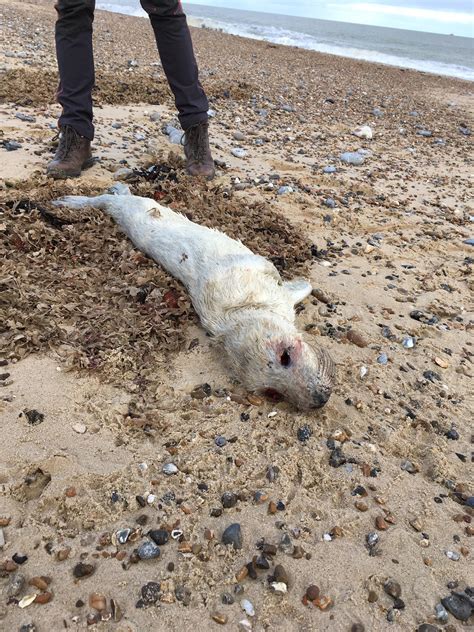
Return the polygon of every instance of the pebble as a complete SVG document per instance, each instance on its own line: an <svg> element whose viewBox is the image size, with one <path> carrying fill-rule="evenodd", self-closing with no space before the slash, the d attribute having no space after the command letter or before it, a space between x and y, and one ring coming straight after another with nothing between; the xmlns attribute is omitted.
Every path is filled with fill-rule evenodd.
<svg viewBox="0 0 474 632"><path fill-rule="evenodd" d="M415 344L415 339L412 337L408 336L403 339L402 344L405 349L409 349L414 348Z"/></svg>
<svg viewBox="0 0 474 632"><path fill-rule="evenodd" d="M349 341L350 342L361 348L364 348L368 346L368 343L366 339L358 332L356 330L350 329L347 333L346 337Z"/></svg>
<svg viewBox="0 0 474 632"><path fill-rule="evenodd" d="M454 551L448 550L444 552L448 558L454 561L459 561L460 557L460 554Z"/></svg>
<svg viewBox="0 0 474 632"><path fill-rule="evenodd" d="M399 598L401 595L401 589L400 584L396 581L392 579L388 579L384 584L383 586L385 593L395 599L395 598Z"/></svg>
<svg viewBox="0 0 474 632"><path fill-rule="evenodd" d="M349 164L358 166L363 164L365 160L365 156L358 152L345 152L339 155L342 162Z"/></svg>
<svg viewBox="0 0 474 632"><path fill-rule="evenodd" d="M441 600L442 605L457 619L461 621L467 621L474 612L474 602L466 594L453 592L450 596L446 597Z"/></svg>
<svg viewBox="0 0 474 632"><path fill-rule="evenodd" d="M133 169L128 168L124 167L125 168L120 168L114 172L113 176L114 180L126 181L127 180L134 176L134 172Z"/></svg>
<svg viewBox="0 0 474 632"><path fill-rule="evenodd" d="M366 537L366 541L369 547L373 547L377 544L379 540L379 535L375 532L369 532Z"/></svg>
<svg viewBox="0 0 474 632"><path fill-rule="evenodd" d="M233 133L233 136L234 140L239 141L239 142L244 140L245 136L242 132L238 131L237 131Z"/></svg>
<svg viewBox="0 0 474 632"><path fill-rule="evenodd" d="M388 529L388 525L386 521L383 517L384 516L377 516L375 521L376 527L377 529L382 530L386 530Z"/></svg>
<svg viewBox="0 0 474 632"><path fill-rule="evenodd" d="M238 497L235 493L231 492L224 492L221 497L221 502L224 508L230 508L234 507L237 503L238 501Z"/></svg>
<svg viewBox="0 0 474 632"><path fill-rule="evenodd" d="M0 549L4 547L6 542L5 539L4 532L2 528L0 528Z"/></svg>
<svg viewBox="0 0 474 632"><path fill-rule="evenodd" d="M286 594L288 591L288 585L283 582L272 582L271 581L270 586L273 591L278 594Z"/></svg>
<svg viewBox="0 0 474 632"><path fill-rule="evenodd" d="M373 137L373 132L371 127L366 125L367 126L362 126L357 128L353 130L352 134L360 138L365 138L363 139L371 140Z"/></svg>
<svg viewBox="0 0 474 632"><path fill-rule="evenodd" d="M146 604L155 604L159 600L161 591L161 587L160 583L151 581L141 587L141 596L143 600Z"/></svg>
<svg viewBox="0 0 474 632"><path fill-rule="evenodd" d="M222 543L226 545L230 544L236 549L242 549L242 536L241 527L239 523L233 523L227 527L224 531L222 535Z"/></svg>
<svg viewBox="0 0 474 632"><path fill-rule="evenodd" d="M89 597L89 606L100 612L101 611L105 610L106 606L106 599L105 595L98 593L91 593Z"/></svg>
<svg viewBox="0 0 474 632"><path fill-rule="evenodd" d="M20 120L27 122L32 122L32 123L36 122L36 118L34 116L22 113L16 113L15 116L17 118Z"/></svg>
<svg viewBox="0 0 474 632"><path fill-rule="evenodd" d="M442 603L440 603L435 606L435 613L436 619L442 623L447 623L449 617L448 612Z"/></svg>
<svg viewBox="0 0 474 632"><path fill-rule="evenodd" d="M164 529L152 529L147 534L153 541L157 545L161 546L167 543L169 539L169 532Z"/></svg>
<svg viewBox="0 0 474 632"><path fill-rule="evenodd" d="M419 626L416 630L416 632L440 632L439 628L433 625L424 623Z"/></svg>
<svg viewBox="0 0 474 632"><path fill-rule="evenodd" d="M320 594L320 590L318 586L316 585L310 585L306 590L305 594L307 598L309 601L313 601L318 598Z"/></svg>
<svg viewBox="0 0 474 632"><path fill-rule="evenodd" d="M246 619L243 619L238 622L238 628L240 632L251 632L252 628L251 622Z"/></svg>
<svg viewBox="0 0 474 632"><path fill-rule="evenodd" d="M23 609L27 607L32 604L35 600L37 596L36 592L35 594L26 595L19 601L18 606Z"/></svg>
<svg viewBox="0 0 474 632"><path fill-rule="evenodd" d="M116 532L115 535L118 544L124 544L126 543L131 532L131 529L127 528L123 529L121 529Z"/></svg>
<svg viewBox="0 0 474 632"><path fill-rule="evenodd" d="M178 467L173 463L167 463L163 466L162 470L165 475L170 476L178 473Z"/></svg>
<svg viewBox="0 0 474 632"><path fill-rule="evenodd" d="M417 133L418 136L426 137L430 137L432 136L432 132L429 130L418 130Z"/></svg>
<svg viewBox="0 0 474 632"><path fill-rule="evenodd" d="M37 588L42 591L46 591L48 587L51 582L51 578L44 576L34 576L36 577L32 577L29 581L28 584Z"/></svg>
<svg viewBox="0 0 474 632"><path fill-rule="evenodd" d="M149 116L150 121L155 122L156 122L160 121L161 117L161 116L159 112L152 112Z"/></svg>
<svg viewBox="0 0 474 632"><path fill-rule="evenodd" d="M383 353L379 355L377 359L377 362L382 365L387 365L388 361L388 357L386 353Z"/></svg>
<svg viewBox="0 0 474 632"><path fill-rule="evenodd" d="M174 144L180 145L183 137L183 131L167 123L164 128L165 133L168 135L168 138L171 143Z"/></svg>
<svg viewBox="0 0 474 632"><path fill-rule="evenodd" d="M25 578L22 574L18 573L11 576L5 590L6 597L14 597L18 595L22 590L24 586L25 582Z"/></svg>
<svg viewBox="0 0 474 632"><path fill-rule="evenodd" d="M19 149L23 147L22 146L21 143L14 141L9 140L11 141L2 141L1 143L6 150L9 151L14 151Z"/></svg>
<svg viewBox="0 0 474 632"><path fill-rule="evenodd" d="M158 558L160 555L160 549L154 542L150 541L144 541L137 549L137 554L140 559L145 560Z"/></svg>
<svg viewBox="0 0 474 632"><path fill-rule="evenodd" d="M214 440L217 447L223 447L227 444L227 440L225 437L218 435L220 436L216 436L215 440Z"/></svg>
<svg viewBox="0 0 474 632"><path fill-rule="evenodd" d="M305 424L297 429L297 437L300 442L304 443L309 440L312 435L312 430L310 426L306 424Z"/></svg>
<svg viewBox="0 0 474 632"><path fill-rule="evenodd" d="M227 592L221 595L221 600L224 605L232 605L235 601L235 600L232 594Z"/></svg>
<svg viewBox="0 0 474 632"><path fill-rule="evenodd" d="M470 238L463 240L463 243L467 245L474 246L474 238Z"/></svg>
<svg viewBox="0 0 474 632"><path fill-rule="evenodd" d="M351 626L351 632L365 632L365 627L363 624L359 623L356 623Z"/></svg>
<svg viewBox="0 0 474 632"><path fill-rule="evenodd" d="M282 185L284 186L280 186L277 191L277 195L282 195L292 193L294 190L291 186L287 185Z"/></svg>
<svg viewBox="0 0 474 632"><path fill-rule="evenodd" d="M274 572L273 573L274 581L278 583L283 583L287 585L288 587L289 583L289 580L288 575L286 571L283 566L279 564L279 565L275 566Z"/></svg>
<svg viewBox="0 0 474 632"><path fill-rule="evenodd" d="M334 209L337 205L335 200L331 197L329 197L324 200L324 204L326 207Z"/></svg>
<svg viewBox="0 0 474 632"><path fill-rule="evenodd" d="M245 599L241 600L240 604L243 610L246 612L247 616L254 617L255 615L255 610L253 605L249 600Z"/></svg>
<svg viewBox="0 0 474 632"><path fill-rule="evenodd" d="M231 154L235 157L243 159L247 154L247 151L242 148L234 148L231 150Z"/></svg>
<svg viewBox="0 0 474 632"><path fill-rule="evenodd" d="M419 470L418 466L417 466L410 461L408 460L403 460L401 464L401 469L411 474L417 473Z"/></svg>
<svg viewBox="0 0 474 632"><path fill-rule="evenodd" d="M336 167L332 165L329 165L323 168L323 173L330 174L337 172L337 168Z"/></svg>
<svg viewBox="0 0 474 632"><path fill-rule="evenodd" d="M215 611L211 616L214 621L222 625L226 624L228 620L228 617L224 614L217 611Z"/></svg>
<svg viewBox="0 0 474 632"><path fill-rule="evenodd" d="M343 453L341 447L336 447L331 453L329 459L329 465L335 468L337 468L343 465L347 462L346 456Z"/></svg>
<svg viewBox="0 0 474 632"><path fill-rule="evenodd" d="M208 397L212 394L212 390L211 386L207 383L205 383L195 387L191 392L190 394L193 399L203 399Z"/></svg>
<svg viewBox="0 0 474 632"><path fill-rule="evenodd" d="M85 578L90 576L94 573L96 569L95 565L80 562L73 568L73 576L78 579Z"/></svg>

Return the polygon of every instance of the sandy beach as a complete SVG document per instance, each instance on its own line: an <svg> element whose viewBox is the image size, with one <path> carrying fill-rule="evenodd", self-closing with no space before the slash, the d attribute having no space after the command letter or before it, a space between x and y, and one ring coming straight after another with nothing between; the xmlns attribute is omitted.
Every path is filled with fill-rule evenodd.
<svg viewBox="0 0 474 632"><path fill-rule="evenodd" d="M473 399L474 355L472 153L473 83L251 40L206 29L191 29L202 81L211 103L210 134L218 174L212 182L194 181L184 174L183 149L165 130L179 125L147 19L96 11L95 165L80 178L57 182L46 179L43 168L53 155L59 106L54 102L57 82L52 2L0 1L3 37L0 53L0 326L0 630L50 632L87 629L111 632L176 632L190 629L295 632L460 631L473 626ZM50 202L64 194L99 194L120 179L136 194L150 196L206 226L217 227L274 262L285 279L301 274L312 281L314 294L298 307L297 326L331 353L337 365L337 384L330 402L321 410L306 414L248 392L232 379L218 345L201 328L184 287L137 250L101 211L58 209ZM240 524L243 546L224 545L221 536L230 524ZM160 543L160 556L141 560L144 542ZM357 152L359 165L340 158L346 152ZM369 126L372 139L354 134L361 126Z"/></svg>

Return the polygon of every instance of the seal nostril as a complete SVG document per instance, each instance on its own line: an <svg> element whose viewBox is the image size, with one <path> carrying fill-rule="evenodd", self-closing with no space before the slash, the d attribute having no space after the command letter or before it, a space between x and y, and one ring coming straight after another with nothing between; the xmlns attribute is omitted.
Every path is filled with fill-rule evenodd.
<svg viewBox="0 0 474 632"><path fill-rule="evenodd" d="M313 404L315 408L319 408L325 405L329 399L330 397L330 393L328 392L317 391L313 393Z"/></svg>

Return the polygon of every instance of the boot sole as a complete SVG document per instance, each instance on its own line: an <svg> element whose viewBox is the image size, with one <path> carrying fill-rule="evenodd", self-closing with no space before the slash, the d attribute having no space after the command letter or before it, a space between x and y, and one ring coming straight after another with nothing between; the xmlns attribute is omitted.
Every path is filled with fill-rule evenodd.
<svg viewBox="0 0 474 632"><path fill-rule="evenodd" d="M96 158L91 157L85 161L82 165L81 169L72 172L58 171L53 170L49 171L47 169L46 175L56 180L63 179L79 177L81 175L82 171L87 169L93 166L96 162Z"/></svg>

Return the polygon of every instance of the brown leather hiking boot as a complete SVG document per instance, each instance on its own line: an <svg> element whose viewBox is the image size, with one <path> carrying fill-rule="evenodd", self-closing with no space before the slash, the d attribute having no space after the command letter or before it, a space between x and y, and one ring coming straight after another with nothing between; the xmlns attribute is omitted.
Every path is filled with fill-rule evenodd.
<svg viewBox="0 0 474 632"><path fill-rule="evenodd" d="M73 127L67 125L60 131L58 148L53 159L47 166L46 174L55 179L63 179L71 177L77 177L81 175L81 170L93 165L93 160L91 152L91 141L79 135Z"/></svg>
<svg viewBox="0 0 474 632"><path fill-rule="evenodd" d="M208 122L204 121L191 127L186 130L183 137L184 141L184 150L186 158L186 169L188 174L194 176L202 176L212 180L215 174L214 162L210 151L208 131Z"/></svg>

